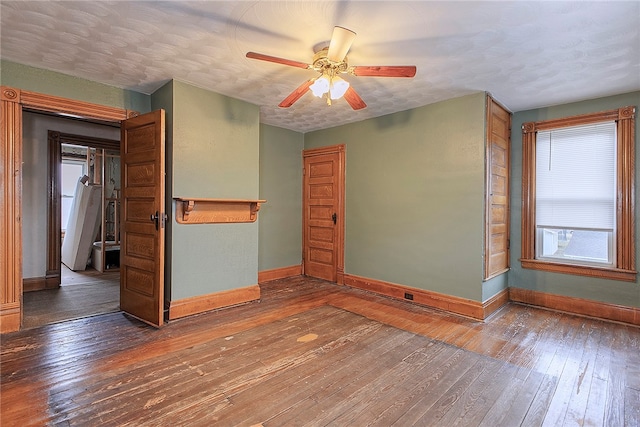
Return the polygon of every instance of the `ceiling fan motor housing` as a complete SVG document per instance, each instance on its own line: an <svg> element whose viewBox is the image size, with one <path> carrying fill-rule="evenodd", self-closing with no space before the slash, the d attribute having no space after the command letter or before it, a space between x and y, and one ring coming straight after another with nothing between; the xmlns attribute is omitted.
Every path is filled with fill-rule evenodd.
<svg viewBox="0 0 640 427"><path fill-rule="evenodd" d="M336 62L329 60L327 56L328 50L328 46L319 51L314 55L312 67L315 71L332 76L342 73L347 73L349 68L347 58L346 55L342 61Z"/></svg>

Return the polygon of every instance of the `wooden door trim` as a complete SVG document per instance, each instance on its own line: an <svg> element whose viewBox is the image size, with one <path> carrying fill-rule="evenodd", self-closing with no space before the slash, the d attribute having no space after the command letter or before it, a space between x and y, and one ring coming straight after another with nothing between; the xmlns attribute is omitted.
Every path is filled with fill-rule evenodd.
<svg viewBox="0 0 640 427"><path fill-rule="evenodd" d="M45 277L48 283L58 288L61 283L61 191L61 176L60 167L62 159L61 150L61 144L59 140L60 133L48 130L48 180L47 185L48 189L47 236L47 263Z"/></svg>
<svg viewBox="0 0 640 427"><path fill-rule="evenodd" d="M60 165L62 161L61 144L68 144L77 145L99 149L120 150L120 141L74 134L65 133L49 130L48 135L48 206L47 239L47 251L46 284L47 288L58 287L61 282L61 214L60 210L61 202L61 184Z"/></svg>
<svg viewBox="0 0 640 427"><path fill-rule="evenodd" d="M50 95L7 87L2 86L3 97L6 89L17 93L18 101L23 108L43 112L66 114L74 118L87 119L93 119L110 123L119 122L124 119L137 116L139 113L136 111L101 105Z"/></svg>
<svg viewBox="0 0 640 427"><path fill-rule="evenodd" d="M105 106L22 90L0 85L0 104L1 108L0 121L0 251L0 271L4 272L0 277L0 333L15 331L20 328L22 316L22 210L22 112L24 108L35 111L70 115L77 118L99 120L110 123L119 122L124 119L138 115L135 111Z"/></svg>
<svg viewBox="0 0 640 427"><path fill-rule="evenodd" d="M345 182L346 160L346 144L335 145L303 150L303 168L305 158L315 156L330 154L338 154L338 172L337 176L338 182L338 202L337 211L339 218L337 229L336 279L337 284L344 284L344 251L345 229ZM307 176L305 172L303 175L303 208L302 212L303 218L302 251L303 255L302 266L302 274L305 274L305 263L304 259L306 236L306 214L305 216L306 184Z"/></svg>
<svg viewBox="0 0 640 427"><path fill-rule="evenodd" d="M22 158L22 108L19 102L19 93L12 89L3 87L0 93L0 203L0 272L0 306L0 332L4 333L17 330L21 327L22 309L22 239L21 206Z"/></svg>

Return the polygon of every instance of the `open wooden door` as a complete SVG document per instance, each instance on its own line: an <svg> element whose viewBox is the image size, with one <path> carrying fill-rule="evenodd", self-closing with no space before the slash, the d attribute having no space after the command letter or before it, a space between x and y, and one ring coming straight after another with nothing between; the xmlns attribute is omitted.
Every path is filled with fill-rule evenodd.
<svg viewBox="0 0 640 427"><path fill-rule="evenodd" d="M485 205L486 211L484 269L484 279L487 280L509 270L510 252L509 244L510 236L509 232L510 206L510 174L510 149L511 113L490 97L487 97L486 173L487 187Z"/></svg>
<svg viewBox="0 0 640 427"><path fill-rule="evenodd" d="M304 166L303 189L303 273L308 276L319 278L342 284L344 275L344 187L345 145L339 145L303 151Z"/></svg>
<svg viewBox="0 0 640 427"><path fill-rule="evenodd" d="M121 155L122 193L121 253L120 306L121 310L145 322L157 327L163 325L164 287L164 253L165 203L165 113L163 109L125 120L121 127Z"/></svg>

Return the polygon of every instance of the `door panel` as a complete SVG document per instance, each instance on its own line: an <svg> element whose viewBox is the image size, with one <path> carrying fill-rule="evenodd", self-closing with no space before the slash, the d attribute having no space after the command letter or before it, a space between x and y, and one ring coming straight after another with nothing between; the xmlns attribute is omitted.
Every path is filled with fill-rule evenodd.
<svg viewBox="0 0 640 427"><path fill-rule="evenodd" d="M487 103L487 184L488 192L485 203L487 207L486 220L485 253L485 280L509 270L509 166L510 146L511 114L489 97Z"/></svg>
<svg viewBox="0 0 640 427"><path fill-rule="evenodd" d="M304 233L303 266L305 275L320 278L334 282L342 283L343 269L343 233L344 221L343 217L344 157L344 145L304 151L304 215L303 219Z"/></svg>
<svg viewBox="0 0 640 427"><path fill-rule="evenodd" d="M164 109L122 121L122 141L121 160L122 182L122 216L123 220L121 232L121 279L120 306L122 310L158 328L163 323L164 289L164 215L165 198Z"/></svg>

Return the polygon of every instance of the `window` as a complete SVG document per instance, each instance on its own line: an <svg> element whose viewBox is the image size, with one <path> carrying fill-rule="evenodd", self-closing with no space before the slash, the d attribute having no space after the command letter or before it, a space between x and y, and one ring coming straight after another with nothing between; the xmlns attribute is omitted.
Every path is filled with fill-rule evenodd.
<svg viewBox="0 0 640 427"><path fill-rule="evenodd" d="M553 120L525 123L523 127L523 164L522 267L533 269L621 280L635 281L634 207L634 121L635 107L626 107L617 110Z"/></svg>
<svg viewBox="0 0 640 427"><path fill-rule="evenodd" d="M536 259L561 260L565 262L613 266L613 236L615 217L615 177L616 125L615 121L571 127L536 132L536 209L535 213L536 239Z"/></svg>

